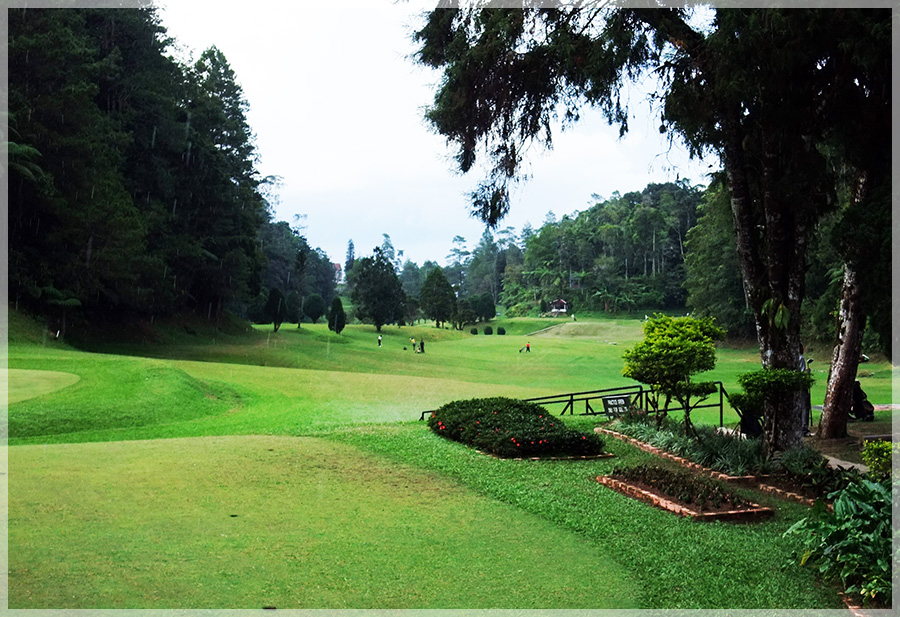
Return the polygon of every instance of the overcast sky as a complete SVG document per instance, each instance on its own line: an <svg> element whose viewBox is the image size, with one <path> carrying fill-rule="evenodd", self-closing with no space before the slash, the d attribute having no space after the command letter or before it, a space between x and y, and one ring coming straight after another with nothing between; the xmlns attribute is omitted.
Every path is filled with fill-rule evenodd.
<svg viewBox="0 0 900 617"><path fill-rule="evenodd" d="M444 265L455 235L465 237L469 249L477 245L485 226L470 216L466 195L481 178L477 169L462 177L454 168L451 148L423 121L423 108L431 102L439 74L418 66L407 56L414 50L410 34L421 19L422 2L360 1L327 6L320 2L276 0L158 0L162 22L186 54L198 55L213 44L225 54L249 103L248 121L256 137L260 174L283 177L275 218L294 224L294 215L305 215L305 233L311 245L323 249L334 262L344 263L349 239L353 241L357 257L370 255L388 233L396 249L419 265L430 259ZM642 190L648 183L687 178L695 184L707 184L708 162L690 161L682 149L671 150L649 113L632 121L630 134L622 141L597 113L585 113L575 128L555 134L553 151L545 152L535 146L529 157L532 178L514 192L511 211L500 225L520 231L526 222L539 229L550 210L558 217L592 206L591 196Z"/></svg>

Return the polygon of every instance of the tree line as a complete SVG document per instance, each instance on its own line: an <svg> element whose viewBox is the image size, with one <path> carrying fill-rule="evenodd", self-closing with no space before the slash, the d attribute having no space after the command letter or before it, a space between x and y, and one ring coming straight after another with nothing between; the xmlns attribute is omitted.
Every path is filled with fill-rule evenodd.
<svg viewBox="0 0 900 617"><path fill-rule="evenodd" d="M271 190L278 179L260 177L253 134L246 117L249 106L224 53L212 46L193 61L179 61L172 56L173 46L154 9L18 9L8 10L9 98L8 110L9 288L12 303L52 317L53 327L63 332L72 317L95 322L152 318L188 310L216 320L226 310L250 317L259 313L260 298L274 285L296 294L318 292L327 297L334 292L332 265L323 252L311 249L299 231L273 220Z"/></svg>

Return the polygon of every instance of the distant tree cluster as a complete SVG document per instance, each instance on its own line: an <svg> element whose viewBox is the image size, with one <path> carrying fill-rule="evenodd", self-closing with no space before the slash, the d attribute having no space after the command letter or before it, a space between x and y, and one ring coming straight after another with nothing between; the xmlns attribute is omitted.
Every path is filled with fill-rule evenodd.
<svg viewBox="0 0 900 617"><path fill-rule="evenodd" d="M262 282L260 291L239 314L256 323L272 323L271 315L264 310L268 295L275 288L285 296L285 313L283 321L298 324L307 319L314 323L324 315L326 306L330 304L335 296L337 287L335 268L326 254L320 249L312 249L298 227L292 227L285 221L267 221L262 225L259 235L260 247L265 258L260 277Z"/></svg>

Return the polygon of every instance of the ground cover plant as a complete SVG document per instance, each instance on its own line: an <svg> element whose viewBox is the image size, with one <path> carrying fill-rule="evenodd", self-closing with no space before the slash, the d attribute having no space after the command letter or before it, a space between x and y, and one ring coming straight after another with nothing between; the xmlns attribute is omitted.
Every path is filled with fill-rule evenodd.
<svg viewBox="0 0 900 617"><path fill-rule="evenodd" d="M615 467L609 477L650 487L682 504L693 505L700 511L721 509L724 505L727 509L734 509L750 504L747 500L732 492L719 482L706 477L680 470L673 470L657 465L639 465L631 467Z"/></svg>
<svg viewBox="0 0 900 617"><path fill-rule="evenodd" d="M567 427L563 420L551 416L546 409L536 404L505 397L495 397L482 399L469 399L451 402L434 411L428 418L428 425L435 434L447 439L460 442L481 451L504 457L595 456L603 453L603 440L593 432L587 433Z"/></svg>
<svg viewBox="0 0 900 617"><path fill-rule="evenodd" d="M351 323L339 336L322 325L223 333L171 328L164 343L118 344L85 352L47 336L43 328L11 313L9 351L11 403L9 409L10 596L18 607L95 608L105 606L256 607L271 605L318 607L618 608L841 607L834 588L820 585L812 569L783 571L771 563L790 560L798 540L780 536L808 510L761 497L779 510L776 518L750 530L711 526L703 531L601 488L593 478L612 469L607 460L518 462L483 456L437 437L418 419L420 412L460 398L527 397L621 385L621 347L640 336L640 320L584 324L600 336L534 332L554 323L549 320L508 321L505 337L475 337L430 326L384 327L385 347L378 348L374 328ZM70 385L42 393L28 391L28 383L47 370L78 376ZM649 463L653 457L613 439L605 445L621 464ZM716 369L744 372L753 355L729 349L730 359ZM296 563L310 565L300 579L308 595L292 595L282 582L297 573ZM587 560L579 570L547 567L561 554L567 562L583 551ZM597 425L597 417L565 416L566 425L587 432ZM456 490L463 506L426 501L421 497ZM430 342L424 355L401 350L412 335ZM54 431L53 413L71 418L70 432ZM309 506L333 503L330 526ZM488 557L504 538L508 565ZM426 588L430 580L458 581L443 592ZM378 536L380 542L356 551L366 530ZM452 547L456 558L434 561L433 551ZM483 520L498 523L481 535L471 528ZM683 563L698 563L689 581L684 578ZM449 533L460 520L473 535ZM204 535L194 516L221 535ZM385 514L372 504L404 504ZM530 566L512 568L519 550ZM537 580L549 570L558 570L546 585ZM427 540L417 544L405 540L421 532ZM518 354L527 337L533 353ZM476 572L464 580L454 577L458 571ZM433 525L451 535L425 533ZM478 519L464 518L470 505ZM519 529L507 539L502 528ZM556 587L576 590L559 596ZM463 555L485 555L476 562Z"/></svg>

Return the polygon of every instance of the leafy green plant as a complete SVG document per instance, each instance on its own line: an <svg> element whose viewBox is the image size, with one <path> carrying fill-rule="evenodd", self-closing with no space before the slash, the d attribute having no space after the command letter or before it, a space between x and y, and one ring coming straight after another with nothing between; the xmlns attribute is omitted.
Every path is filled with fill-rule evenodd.
<svg viewBox="0 0 900 617"><path fill-rule="evenodd" d="M523 401L501 397L452 401L432 413L428 421L429 427L438 435L502 457L537 456L566 456L595 455L603 452L604 441L594 433L585 433L568 428L562 421L553 417L541 406Z"/></svg>
<svg viewBox="0 0 900 617"><path fill-rule="evenodd" d="M892 466L892 452L894 448L892 443L884 440L874 440L866 443L861 454L863 461L867 466L873 477L877 479L883 479L890 477Z"/></svg>
<svg viewBox="0 0 900 617"><path fill-rule="evenodd" d="M859 479L859 474L857 470L831 467L827 459L814 449L805 444L791 448L780 454L775 460L774 476L789 484L794 485L798 490L819 498L824 498L847 487Z"/></svg>
<svg viewBox="0 0 900 617"><path fill-rule="evenodd" d="M802 519L790 527L784 535L800 535L803 539L803 552L799 559L800 566L810 563L818 563L820 572L828 579L839 579L848 593L857 594L867 601L889 606L891 599L892 530L891 525L891 486L888 480L877 482L863 479L834 494L833 510L829 511L820 503L813 509L813 516Z"/></svg>

